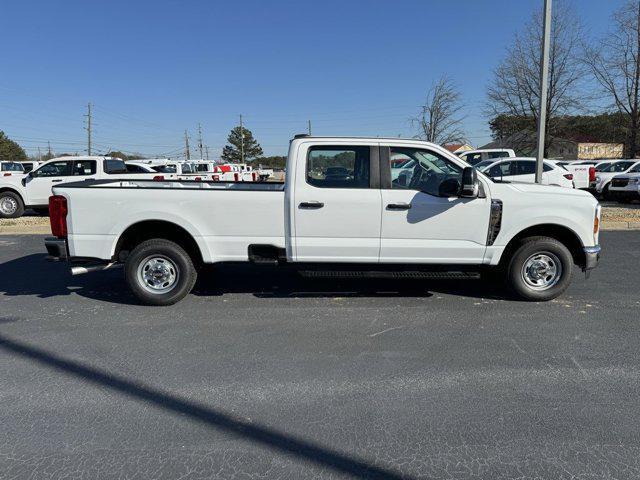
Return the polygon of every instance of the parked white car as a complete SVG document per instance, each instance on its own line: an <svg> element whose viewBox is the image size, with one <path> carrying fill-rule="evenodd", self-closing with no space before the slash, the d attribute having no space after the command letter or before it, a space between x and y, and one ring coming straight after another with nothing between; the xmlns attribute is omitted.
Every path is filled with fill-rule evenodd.
<svg viewBox="0 0 640 480"><path fill-rule="evenodd" d="M621 203L628 203L634 200L640 200L640 164L636 164L624 174L614 176L609 185L609 195Z"/></svg>
<svg viewBox="0 0 640 480"><path fill-rule="evenodd" d="M481 162L474 167L495 180L509 182L535 183L536 160L532 158L509 158L496 161L489 160ZM574 188L573 179L573 174L547 160L544 160L543 167L542 184L547 185L554 185L569 188Z"/></svg>
<svg viewBox="0 0 640 480"><path fill-rule="evenodd" d="M601 164L596 167L596 178L595 193L603 198L608 198L610 185L612 179L619 174L628 172L640 163L638 160L618 160L605 164Z"/></svg>
<svg viewBox="0 0 640 480"><path fill-rule="evenodd" d="M465 151L458 154L458 156L473 166L482 161L503 158L512 158L517 157L513 149L479 149L475 150Z"/></svg>
<svg viewBox="0 0 640 480"><path fill-rule="evenodd" d="M110 178L126 178L132 176L128 173L124 162L117 158L97 156L76 156L72 157L58 157L44 163L34 170L25 175L5 177L0 177L0 218L13 218L20 217L26 208L30 208L40 213L44 214L48 212L48 201L54 185L79 180L94 180ZM136 178L152 179L153 175L141 176L137 175Z"/></svg>
<svg viewBox="0 0 640 480"><path fill-rule="evenodd" d="M573 175L573 181L575 188L588 190L589 189L595 187L595 182L596 174L595 165L591 164L584 164L576 162L552 160L545 160L551 164L563 168Z"/></svg>
<svg viewBox="0 0 640 480"><path fill-rule="evenodd" d="M495 182L438 145L416 140L336 137L313 137L304 135L290 141L285 184L248 182L229 183L162 182L135 180L79 182L56 186L50 201L52 234L44 243L51 259L70 260L74 275L123 265L128 286L144 304L170 305L185 297L195 284L199 265L223 262L249 262L272 265L285 264L311 276L365 276L369 274L409 278L417 282L421 278L475 279L486 269L502 272L513 291L521 298L538 301L554 299L569 286L575 264L587 272L598 264L600 208L594 196L579 190L543 185ZM416 162L410 177L393 181L391 159L401 155Z"/></svg>

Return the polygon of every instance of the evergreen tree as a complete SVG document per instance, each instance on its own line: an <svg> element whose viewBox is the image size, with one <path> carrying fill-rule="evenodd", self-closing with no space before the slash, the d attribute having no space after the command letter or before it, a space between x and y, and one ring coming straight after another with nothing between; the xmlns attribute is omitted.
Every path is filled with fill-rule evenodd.
<svg viewBox="0 0 640 480"><path fill-rule="evenodd" d="M237 126L231 130L230 134L227 140L229 144L224 147L221 157L224 161L232 163L237 163L242 161L242 150L244 153L244 159L245 161L253 159L264 154L261 147L254 137L251 131L243 127Z"/></svg>
<svg viewBox="0 0 640 480"><path fill-rule="evenodd" d="M11 161L25 161L28 159L26 154L22 147L21 147L15 142L11 140L0 129L0 160Z"/></svg>

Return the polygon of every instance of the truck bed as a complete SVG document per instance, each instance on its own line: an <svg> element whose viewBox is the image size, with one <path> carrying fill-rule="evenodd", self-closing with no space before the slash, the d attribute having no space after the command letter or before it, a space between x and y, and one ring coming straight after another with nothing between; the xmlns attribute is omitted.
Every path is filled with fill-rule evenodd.
<svg viewBox="0 0 640 480"><path fill-rule="evenodd" d="M209 182L151 181L135 180L104 180L68 183L54 187L54 194L66 196L69 207L69 213L67 218L69 245L69 255L76 257L90 257L108 260L113 256L119 236L131 226L143 222L170 222L183 228L193 237L200 248L204 262L243 261L248 260L248 246L252 244L266 244L285 249L284 204L284 184L269 182Z"/></svg>

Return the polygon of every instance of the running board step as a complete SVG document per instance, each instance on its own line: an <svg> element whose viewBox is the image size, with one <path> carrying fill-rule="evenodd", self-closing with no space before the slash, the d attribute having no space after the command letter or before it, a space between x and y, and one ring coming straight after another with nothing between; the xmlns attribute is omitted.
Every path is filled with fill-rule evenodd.
<svg viewBox="0 0 640 480"><path fill-rule="evenodd" d="M475 280L480 279L480 272L448 271L354 271L332 270L322 271L324 270L301 270L300 274L305 277L310 278L369 278L392 279L425 279L448 280Z"/></svg>

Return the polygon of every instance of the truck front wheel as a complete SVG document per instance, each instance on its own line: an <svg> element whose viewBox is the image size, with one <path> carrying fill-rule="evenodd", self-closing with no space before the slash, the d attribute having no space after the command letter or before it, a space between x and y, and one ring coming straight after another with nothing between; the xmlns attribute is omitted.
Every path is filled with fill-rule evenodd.
<svg viewBox="0 0 640 480"><path fill-rule="evenodd" d="M162 306L175 304L186 296L192 289L197 279L197 273L192 260L185 250L174 242L162 239L151 239L141 243L130 253L125 262L125 275L127 283L134 294L142 303L149 305Z"/></svg>
<svg viewBox="0 0 640 480"><path fill-rule="evenodd" d="M509 261L507 271L507 281L510 287L517 296L527 301L548 301L558 297L569 287L573 270L573 258L566 246L554 238L546 237L531 237L523 240Z"/></svg>

